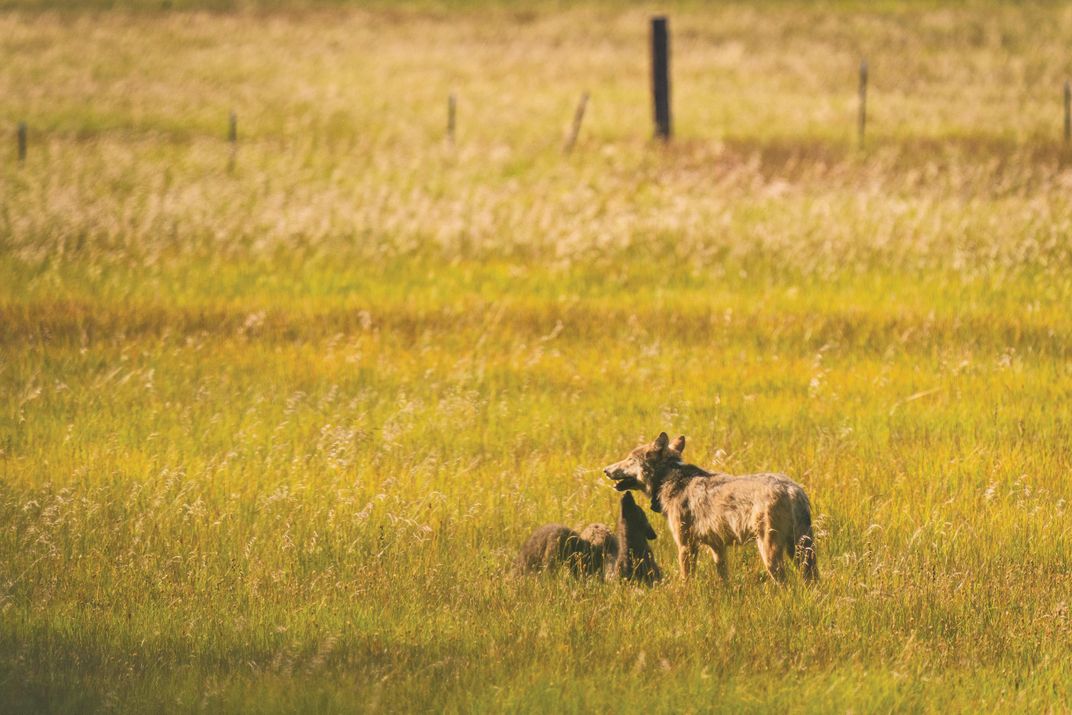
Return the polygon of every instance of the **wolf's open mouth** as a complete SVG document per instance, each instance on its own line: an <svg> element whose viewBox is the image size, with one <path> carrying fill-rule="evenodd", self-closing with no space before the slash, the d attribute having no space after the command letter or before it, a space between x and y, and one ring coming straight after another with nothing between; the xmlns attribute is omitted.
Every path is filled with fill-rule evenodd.
<svg viewBox="0 0 1072 715"><path fill-rule="evenodd" d="M624 477L615 481L614 488L620 492L630 490L639 490L643 491L643 484L634 477Z"/></svg>

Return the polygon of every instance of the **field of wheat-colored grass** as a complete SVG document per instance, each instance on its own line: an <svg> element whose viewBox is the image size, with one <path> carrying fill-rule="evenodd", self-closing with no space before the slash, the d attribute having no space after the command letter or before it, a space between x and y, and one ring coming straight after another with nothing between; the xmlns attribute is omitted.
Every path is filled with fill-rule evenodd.
<svg viewBox="0 0 1072 715"><path fill-rule="evenodd" d="M1072 154L1062 142L1062 84L1072 73L1072 7L1064 4L790 3L670 6L675 140L653 143L647 53L649 7L640 5L330 4L83 5L19 0L0 3L0 188L0 710L695 712L1066 711L1072 707L1072 312ZM807 487L816 514L821 583L769 584L752 546L733 551L727 586L704 560L693 583L680 583L666 521L654 514L656 555L669 577L651 590L612 582L509 576L518 545L540 523L615 522L618 497L599 469L662 430L688 435L690 460L725 472L784 471ZM868 139L856 146L856 70L865 56L870 67ZM561 150L578 97L591 93L577 148ZM458 96L457 140L445 141L447 96ZM16 162L14 126L29 126L26 163ZM229 112L239 121L235 153L226 140Z"/></svg>

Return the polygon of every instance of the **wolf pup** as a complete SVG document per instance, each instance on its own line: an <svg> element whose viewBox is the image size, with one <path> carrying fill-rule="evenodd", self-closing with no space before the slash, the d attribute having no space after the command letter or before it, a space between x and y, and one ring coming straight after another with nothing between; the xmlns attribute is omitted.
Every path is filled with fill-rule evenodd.
<svg viewBox="0 0 1072 715"><path fill-rule="evenodd" d="M604 576L609 575L617 559L619 551L619 541L614 531L604 524L600 523L593 523L586 526L580 533L580 538L589 545L591 552L592 565L593 572Z"/></svg>
<svg viewBox="0 0 1072 715"><path fill-rule="evenodd" d="M563 565L568 566L572 575L576 577L602 572L603 565L601 557L597 569L591 544L585 540L574 530L560 524L549 524L540 527L529 537L522 547L515 565L517 573L532 573L555 569Z"/></svg>
<svg viewBox="0 0 1072 715"><path fill-rule="evenodd" d="M652 511L665 515L677 547L681 576L687 579L693 570L699 546L704 545L710 549L720 576L725 581L728 577L726 546L755 540L762 560L769 574L776 580L784 579L783 561L787 555L796 561L805 580L813 582L819 578L811 519L810 503L802 487L782 474L757 474L738 476L709 472L681 460L686 438L680 436L671 445L665 431L652 443L636 448L624 459L603 469L619 490L638 489L650 498Z"/></svg>
<svg viewBox="0 0 1072 715"><path fill-rule="evenodd" d="M663 577L647 541L656 539L656 535L642 508L637 505L630 493L622 495L619 520L615 532L602 523L589 524L580 533L581 539L589 543L592 549L593 564L603 564L603 573L606 578L619 578L639 581L649 585Z"/></svg>
<svg viewBox="0 0 1072 715"><path fill-rule="evenodd" d="M636 504L630 492L626 492L621 499L621 511L617 529L618 553L612 567L613 575L619 578L638 581L649 585L662 578L662 574L656 562L648 541L656 539L656 535L643 509Z"/></svg>

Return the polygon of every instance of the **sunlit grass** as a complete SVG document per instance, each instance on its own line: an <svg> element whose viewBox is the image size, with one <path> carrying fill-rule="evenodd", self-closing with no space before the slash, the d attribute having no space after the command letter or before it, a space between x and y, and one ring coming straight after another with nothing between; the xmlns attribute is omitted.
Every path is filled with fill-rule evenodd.
<svg viewBox="0 0 1072 715"><path fill-rule="evenodd" d="M31 126L28 162L0 161L0 702L17 709L688 711L1062 710L1072 706L1069 633L1072 300L1072 156L1061 142L1061 94L1072 15L1064 5L684 5L671 9L678 138L668 147L650 142L645 9L611 6L243 7L234 12L165 12L145 6L109 13L14 3L0 17L0 115ZM822 581L817 589L766 584L752 547L732 552L731 584L720 587L708 562L689 586L672 579L654 588L506 576L519 544L540 523L614 522L617 499L597 469L661 429L689 435L689 458L724 471L784 470L807 487L816 511ZM872 120L865 148L855 146L855 71L863 55L872 63ZM563 133L582 90L593 97L576 150L562 155ZM446 97L459 95L458 143L445 143ZM675 572L669 531L655 518L659 562ZM225 133L232 108L240 120L234 167Z"/></svg>

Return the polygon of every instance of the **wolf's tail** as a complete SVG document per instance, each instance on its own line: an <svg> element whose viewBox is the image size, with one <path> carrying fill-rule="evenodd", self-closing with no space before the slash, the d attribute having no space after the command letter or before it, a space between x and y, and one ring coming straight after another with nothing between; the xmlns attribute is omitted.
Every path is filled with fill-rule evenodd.
<svg viewBox="0 0 1072 715"><path fill-rule="evenodd" d="M806 495L801 492L798 498L794 500L794 516L796 537L795 552L795 561L801 569L804 581L813 582L818 581L819 575L811 516L810 504Z"/></svg>

